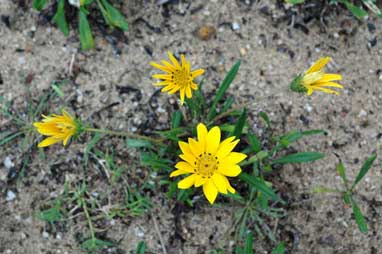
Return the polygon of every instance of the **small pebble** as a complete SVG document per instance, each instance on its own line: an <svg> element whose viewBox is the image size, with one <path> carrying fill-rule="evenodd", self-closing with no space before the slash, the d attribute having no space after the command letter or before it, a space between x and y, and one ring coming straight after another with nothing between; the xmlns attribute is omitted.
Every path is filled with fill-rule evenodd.
<svg viewBox="0 0 382 254"><path fill-rule="evenodd" d="M306 104L305 107L304 107L307 112L311 112L313 109L311 105L310 104Z"/></svg>
<svg viewBox="0 0 382 254"><path fill-rule="evenodd" d="M3 163L6 168L9 169L15 166L14 165L14 164L9 156L7 156L4 160L4 161Z"/></svg>
<svg viewBox="0 0 382 254"><path fill-rule="evenodd" d="M245 56L247 54L247 50L244 48L240 48L240 54L241 56Z"/></svg>
<svg viewBox="0 0 382 254"><path fill-rule="evenodd" d="M366 111L362 109L359 113L358 116L359 118L367 116L367 112Z"/></svg>
<svg viewBox="0 0 382 254"><path fill-rule="evenodd" d="M45 231L42 233L42 237L45 239L48 239L49 237L49 233Z"/></svg>
<svg viewBox="0 0 382 254"><path fill-rule="evenodd" d="M233 22L232 25L232 29L235 31L240 29L240 27L239 23L235 22Z"/></svg>
<svg viewBox="0 0 382 254"><path fill-rule="evenodd" d="M13 201L16 197L16 195L13 191L9 190L7 192L6 201L11 202L9 201Z"/></svg>

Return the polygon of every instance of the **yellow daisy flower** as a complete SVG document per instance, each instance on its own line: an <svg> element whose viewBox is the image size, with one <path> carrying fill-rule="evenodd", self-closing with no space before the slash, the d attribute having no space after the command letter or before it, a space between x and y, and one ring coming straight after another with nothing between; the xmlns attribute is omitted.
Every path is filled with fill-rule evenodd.
<svg viewBox="0 0 382 254"><path fill-rule="evenodd" d="M192 138L188 138L188 143L180 141L179 146L183 154L179 156L183 161L178 162L175 166L176 170L171 173L170 177L186 174L191 174L178 183L178 188L183 189L189 188L193 185L197 187L203 186L203 190L204 194L210 203L213 204L219 192L227 195L227 191L235 194L235 190L230 184L227 177L237 177L241 172L241 168L237 164L247 157L244 153L231 152L240 140L234 137L230 137L221 142L221 133L220 128L215 126L209 132L204 124L199 123L197 127L197 141Z"/></svg>
<svg viewBox="0 0 382 254"><path fill-rule="evenodd" d="M307 93L307 95L311 95L315 90L324 92L326 93L339 95L339 92L326 87L333 87L343 89L343 86L332 81L342 80L342 75L338 74L327 74L322 70L325 66L331 59L330 57L323 57L314 63L305 73L298 76L293 80L290 86L292 91L303 93Z"/></svg>
<svg viewBox="0 0 382 254"><path fill-rule="evenodd" d="M164 92L168 92L168 94L173 94L179 91L180 95L181 104L183 105L185 97L190 98L192 97L192 90L197 90L198 88L197 84L194 83L193 80L204 73L204 69L198 69L194 71L191 71L190 62L185 60L185 57L182 53L181 58L181 65L170 51L168 55L172 63L164 60L161 61L163 65L153 62L149 62L152 66L166 73L163 74L154 74L153 77L162 80L162 81L154 84L154 86L164 86L161 91Z"/></svg>
<svg viewBox="0 0 382 254"><path fill-rule="evenodd" d="M38 144L38 147L45 147L54 144L58 142L63 141L64 146L66 145L71 137L80 133L82 128L80 123L67 112L64 110L62 110L62 115L56 115L54 114L50 116L41 115L43 116L42 122L36 122L33 124L37 129L39 133L48 137Z"/></svg>

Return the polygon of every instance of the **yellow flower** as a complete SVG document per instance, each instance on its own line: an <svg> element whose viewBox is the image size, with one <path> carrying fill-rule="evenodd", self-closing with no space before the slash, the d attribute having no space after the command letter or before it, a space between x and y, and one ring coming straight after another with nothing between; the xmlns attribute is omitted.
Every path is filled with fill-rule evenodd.
<svg viewBox="0 0 382 254"><path fill-rule="evenodd" d="M42 122L36 122L33 124L37 129L39 133L48 137L38 144L38 147L45 147L56 143L62 141L65 146L73 135L78 135L81 131L81 124L74 118L68 113L64 110L62 110L62 115L56 115L54 114L50 116L41 115L43 116Z"/></svg>
<svg viewBox="0 0 382 254"><path fill-rule="evenodd" d="M154 74L153 78L161 79L162 81L154 84L154 86L164 86L161 91L164 92L168 92L168 94L173 94L179 91L180 95L181 104L183 105L185 97L190 98L192 97L192 90L197 90L198 86L192 81L197 77L204 73L204 69L198 69L194 71L191 71L190 62L186 61L183 53L181 56L181 65L176 59L171 52L168 52L169 57L172 63L172 64L167 61L161 60L163 65L153 62L149 62L152 66L166 73L163 74Z"/></svg>
<svg viewBox="0 0 382 254"><path fill-rule="evenodd" d="M210 203L213 204L219 192L227 195L227 191L235 194L235 190L230 184L226 176L235 177L241 173L241 168L237 164L247 157L244 153L231 152L240 140L234 137L230 137L221 142L221 135L220 128L215 126L209 132L204 124L199 123L197 127L197 134L198 140L191 138L188 139L188 143L184 142L178 142L182 153L179 157L184 161L178 162L175 166L176 170L171 173L169 177L173 177L184 174L191 174L178 183L178 188L183 189L189 188L193 185L197 187L203 186L203 190L204 194Z"/></svg>
<svg viewBox="0 0 382 254"><path fill-rule="evenodd" d="M303 93L301 92L311 95L315 90L338 95L339 92L326 88L329 87L333 87L342 89L343 86L332 81L342 80L342 75L338 74L327 74L322 70L325 66L331 59L330 57L323 57L314 63L305 73L298 76L293 80L290 86L292 91Z"/></svg>

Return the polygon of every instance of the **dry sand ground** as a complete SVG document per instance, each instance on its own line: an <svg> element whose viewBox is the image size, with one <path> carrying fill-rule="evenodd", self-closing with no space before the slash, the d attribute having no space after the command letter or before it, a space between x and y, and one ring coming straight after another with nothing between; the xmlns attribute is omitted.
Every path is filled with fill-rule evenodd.
<svg viewBox="0 0 382 254"><path fill-rule="evenodd" d="M279 133L295 129L326 129L329 135L300 141L295 149L323 151L327 156L316 163L284 167L274 182L289 199L288 217L278 222L277 237L294 245L288 253L337 254L341 253L372 254L381 253L382 245L382 184L380 158L358 189L358 199L369 224L369 233L365 236L358 231L349 208L345 208L339 198L333 195L310 195L313 186L340 187L340 181L333 169L338 160L334 153L339 155L353 178L364 159L373 152L381 153L382 113L382 21L371 17L367 22L358 22L343 9L338 15L332 11L325 19L325 25L315 18L305 24L308 34L301 27L293 28L285 21L277 22L286 13L276 7L274 1L194 1L172 4L165 8L150 1L130 1L122 7L130 24L126 42L109 43L113 37L96 36L97 49L89 52L78 52L79 43L73 30L67 39L54 26L37 23L38 14L27 7L24 11L11 1L0 0L0 14L2 18L0 25L0 95L21 105L24 100L23 80L30 74L35 74L30 86L36 94L49 87L54 80L68 76L70 62L74 56L75 74L69 90L79 115L84 118L112 103L119 103L100 115L99 124L104 127L133 130L152 117L147 112L148 100L155 90L150 75L155 71L149 66L150 61L166 58L166 51L185 52L193 66L207 69L205 91L212 91L235 61L240 58L242 63L239 73L229 92L237 97L237 103L250 103L251 124L258 125L256 113L262 110L270 114L273 125ZM80 253L70 228L58 234L43 234L47 226L32 216L41 205L43 193L60 193L63 184L46 177L51 175L49 164L35 160L29 170L27 178L19 184L7 183L7 168L0 166L0 253ZM168 253L204 253L211 249L229 245L229 238L224 238L225 230L231 226L233 209L227 208L212 208L206 204L182 214L181 222L183 242L174 237L174 215L170 212L174 203L159 196L154 198L159 205L152 210ZM288 91L288 84L295 74L302 71L318 58L328 55L334 58L328 69L342 74L345 78L341 83L346 87L340 97L317 93L308 98ZM107 237L119 241L119 249L114 249L111 253L131 253L138 241L145 240L153 253L162 253L162 247L149 215L133 219L126 224L118 222L107 231ZM74 144L67 150L58 145L47 149L47 156L68 161L85 144ZM193 34L197 28L207 24L216 28L216 35L206 42L201 40ZM0 151L0 162L7 157L11 157L16 168L20 167L17 145L9 145ZM129 86L140 90L141 99L134 93L120 95L116 86ZM255 253L266 253L269 248L267 241L257 240ZM168 118L166 108L156 114L164 127ZM4 199L9 189L16 192L16 199L8 202ZM167 101L166 95L161 95L160 100ZM239 25L235 31L232 27L232 23ZM298 15L294 21L302 22ZM5 125L5 119L0 120Z"/></svg>

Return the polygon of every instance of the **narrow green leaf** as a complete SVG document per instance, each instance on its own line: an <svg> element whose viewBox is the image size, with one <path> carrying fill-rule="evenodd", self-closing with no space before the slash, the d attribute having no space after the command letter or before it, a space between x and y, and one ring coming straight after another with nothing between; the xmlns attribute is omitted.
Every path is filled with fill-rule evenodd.
<svg viewBox="0 0 382 254"><path fill-rule="evenodd" d="M241 135L246 122L247 115L247 111L246 108L244 108L241 115L240 116L235 126L235 128L231 136L235 136L237 140L238 139L239 139Z"/></svg>
<svg viewBox="0 0 382 254"><path fill-rule="evenodd" d="M146 250L146 243L144 241L140 241L138 244L137 248L136 249L136 254L145 254Z"/></svg>
<svg viewBox="0 0 382 254"><path fill-rule="evenodd" d="M265 195L269 197L273 200L275 201L280 200L280 199L272 189L265 184L263 180L257 177L249 175L249 174L242 172L239 176L239 178L258 190Z"/></svg>
<svg viewBox="0 0 382 254"><path fill-rule="evenodd" d="M285 244L284 242L280 242L272 251L271 254L284 254L285 252Z"/></svg>
<svg viewBox="0 0 382 254"><path fill-rule="evenodd" d="M376 1L374 0L363 0L362 3L366 5L369 9L370 10L376 14L379 18L382 18L382 12L380 8L376 5Z"/></svg>
<svg viewBox="0 0 382 254"><path fill-rule="evenodd" d="M351 195L350 197L349 193L344 193L343 198L343 200L345 204L350 205L351 203Z"/></svg>
<svg viewBox="0 0 382 254"><path fill-rule="evenodd" d="M358 19L362 20L368 15L367 11L366 11L359 7L354 5L349 1L345 0L339 0L339 2L345 5L349 11L351 11L353 15L357 17Z"/></svg>
<svg viewBox="0 0 382 254"><path fill-rule="evenodd" d="M148 148L152 147L152 143L151 142L147 140L131 139L127 139L126 142L128 147L131 148Z"/></svg>
<svg viewBox="0 0 382 254"><path fill-rule="evenodd" d="M232 97L228 97L225 101L220 112L219 113L221 114L227 112L228 110L232 105L234 101L234 98Z"/></svg>
<svg viewBox="0 0 382 254"><path fill-rule="evenodd" d="M366 221L360 209L354 199L351 196L351 203L353 210L353 214L354 212L355 219L360 231L363 233L367 233L368 231L368 227L366 223Z"/></svg>
<svg viewBox="0 0 382 254"><path fill-rule="evenodd" d="M240 66L240 60L234 64L234 65L227 74L217 91L216 95L214 99L208 115L207 117L209 120L213 120L211 119L216 116L216 108L219 102L222 98L224 94L229 87L232 82L237 74L238 71Z"/></svg>
<svg viewBox="0 0 382 254"><path fill-rule="evenodd" d="M266 151L260 151L255 155L251 156L248 160L241 163L240 165L244 166L247 165L254 163L255 163L264 159L268 157L269 155L270 154Z"/></svg>
<svg viewBox="0 0 382 254"><path fill-rule="evenodd" d="M367 173L371 167L373 163L377 156L375 153L374 155L370 156L364 163L361 168L361 169L358 174L352 186L352 190Z"/></svg>
<svg viewBox="0 0 382 254"><path fill-rule="evenodd" d="M59 0L56 13L54 17L53 16L53 21L57 24L58 28L62 31L65 36L68 36L69 34L69 30L68 25L66 21L65 14L65 0Z"/></svg>
<svg viewBox="0 0 382 254"><path fill-rule="evenodd" d="M82 50L86 50L94 48L94 42L93 38L87 18L87 11L82 6L79 12L79 28L80 38L82 49Z"/></svg>
<svg viewBox="0 0 382 254"><path fill-rule="evenodd" d="M34 0L33 3L33 8L34 8L39 11L41 11L44 7L46 4L46 0Z"/></svg>
<svg viewBox="0 0 382 254"><path fill-rule="evenodd" d="M94 148L94 146L104 137L99 133L95 133L94 137L88 142L85 148L84 155L84 161L85 165L87 165L90 151Z"/></svg>
<svg viewBox="0 0 382 254"><path fill-rule="evenodd" d="M269 118L267 114L265 112L261 111L259 114L259 115L265 122L268 128L269 128L271 127Z"/></svg>
<svg viewBox="0 0 382 254"><path fill-rule="evenodd" d="M60 88L60 87L54 84L50 85L52 86L52 88L60 98L64 99L65 98L65 94L64 93Z"/></svg>
<svg viewBox="0 0 382 254"><path fill-rule="evenodd" d="M317 152L301 152L299 153L298 153L287 155L278 159L273 160L271 163L274 164L296 163L311 162L322 158L326 156L325 155L321 153Z"/></svg>
<svg viewBox="0 0 382 254"><path fill-rule="evenodd" d="M313 189L313 193L321 194L322 193L337 193L341 192L337 189L333 189L324 187L317 186L319 187L316 187Z"/></svg>
<svg viewBox="0 0 382 254"><path fill-rule="evenodd" d="M250 145L254 152L259 152L261 149L261 145L260 141L256 135L254 134L249 133L248 135L247 133L247 138Z"/></svg>
<svg viewBox="0 0 382 254"><path fill-rule="evenodd" d="M100 0L103 2L98 1L98 4L105 20L108 24L114 27L117 27L125 31L128 29L128 24L126 21L124 16L106 0Z"/></svg>
<svg viewBox="0 0 382 254"><path fill-rule="evenodd" d="M337 172L343 181L346 188L347 190L348 186L348 182L346 174L346 171L344 166L341 161L338 165L337 163L336 170Z"/></svg>
<svg viewBox="0 0 382 254"><path fill-rule="evenodd" d="M172 129L177 128L179 127L182 119L182 115L181 111L177 110L172 113L171 126Z"/></svg>
<svg viewBox="0 0 382 254"><path fill-rule="evenodd" d="M246 237L244 250L244 254L253 254L253 234L252 232L248 232Z"/></svg>
<svg viewBox="0 0 382 254"><path fill-rule="evenodd" d="M295 142L301 138L302 138L305 136L313 135L324 134L325 132L321 130L311 130L307 131L292 131L280 137L280 142L283 147L287 147L288 146L292 143Z"/></svg>
<svg viewBox="0 0 382 254"><path fill-rule="evenodd" d="M5 137L0 140L0 146L1 146L9 142L19 136L23 134L23 132L17 132L15 133Z"/></svg>

